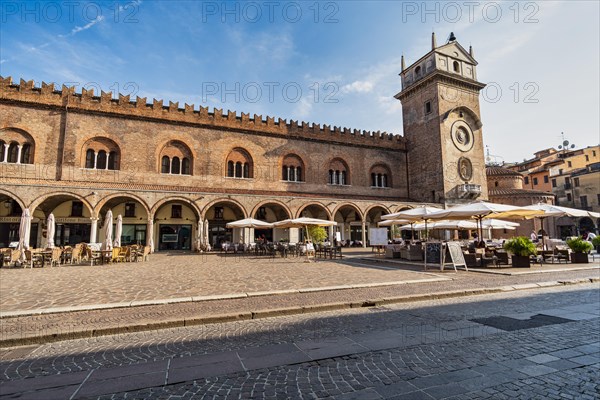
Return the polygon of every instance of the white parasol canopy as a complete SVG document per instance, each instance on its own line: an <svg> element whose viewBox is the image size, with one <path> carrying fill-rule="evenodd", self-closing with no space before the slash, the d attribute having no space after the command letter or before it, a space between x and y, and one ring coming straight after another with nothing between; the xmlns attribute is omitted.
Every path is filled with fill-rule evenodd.
<svg viewBox="0 0 600 400"><path fill-rule="evenodd" d="M29 241L31 226L31 217L29 209L25 208L22 213L22 216L20 221L19 236L19 240L18 244L17 249L21 251L21 263L25 262L26 257L24 251L29 249Z"/></svg>
<svg viewBox="0 0 600 400"><path fill-rule="evenodd" d="M429 206L421 206L411 209L405 210L390 214L382 215L381 219L386 220L403 219L413 221L423 220L427 220L429 215L436 212L444 211L440 208Z"/></svg>
<svg viewBox="0 0 600 400"><path fill-rule="evenodd" d="M55 247L54 241L55 231L55 218L53 214L54 213L50 213L47 220L47 248L51 249Z"/></svg>
<svg viewBox="0 0 600 400"><path fill-rule="evenodd" d="M559 206L548 204L543 203L539 203L534 205L522 207L526 209L540 211L540 210L545 212L545 214L535 216L541 218L550 216L559 217L565 216L570 217L583 217L600 218L600 213L572 208Z"/></svg>
<svg viewBox="0 0 600 400"><path fill-rule="evenodd" d="M203 239L204 238L203 233L204 224L202 220L200 219L197 224L196 239L196 250L198 251L202 251Z"/></svg>
<svg viewBox="0 0 600 400"><path fill-rule="evenodd" d="M459 220L455 221L447 220L438 221L432 222L428 224L422 223L413 224L412 227L415 230L438 229L477 229L477 223L472 221ZM411 225L406 225L399 227L402 229L411 229Z"/></svg>
<svg viewBox="0 0 600 400"><path fill-rule="evenodd" d="M112 223L113 215L111 210L108 210L106 214L103 228L102 228L105 236L102 245L102 250L111 250L113 246L112 241L113 227Z"/></svg>
<svg viewBox="0 0 600 400"><path fill-rule="evenodd" d="M247 218L241 220L230 222L226 224L226 228L247 228L264 229L268 229L273 228L273 224L269 223L259 220L251 218Z"/></svg>
<svg viewBox="0 0 600 400"><path fill-rule="evenodd" d="M117 218L117 222L115 232L114 246L117 247L121 247L122 226L122 216L119 214Z"/></svg>
<svg viewBox="0 0 600 400"><path fill-rule="evenodd" d="M482 222L482 227L488 229L498 229L515 230L520 224L515 222L511 222L497 219L489 218L491 219L484 219Z"/></svg>
<svg viewBox="0 0 600 400"><path fill-rule="evenodd" d="M404 225L411 222L411 221L404 219L394 219L392 220L386 220L378 222L378 226L380 227L384 227L398 225Z"/></svg>
<svg viewBox="0 0 600 400"><path fill-rule="evenodd" d="M459 205L430 215L431 219L463 219L470 218L475 219L480 222L486 217L511 218L522 218L539 216L544 214L544 211L527 209L523 207L480 201L463 205ZM480 228L479 237L482 238L482 228Z"/></svg>
<svg viewBox="0 0 600 400"><path fill-rule="evenodd" d="M304 217L293 219L288 219L276 222L272 224L274 228L301 228L305 226L311 225L316 226L336 226L337 222L333 221Z"/></svg>

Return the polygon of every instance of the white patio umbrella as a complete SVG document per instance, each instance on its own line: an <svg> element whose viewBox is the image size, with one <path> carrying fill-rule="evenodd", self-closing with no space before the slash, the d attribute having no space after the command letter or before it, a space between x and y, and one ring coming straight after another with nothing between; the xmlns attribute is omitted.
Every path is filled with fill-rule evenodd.
<svg viewBox="0 0 600 400"><path fill-rule="evenodd" d="M559 206L543 203L539 203L534 205L523 207L531 210L544 211L545 214L533 216L541 219L542 231L543 229L543 222L546 217L564 217L562 216L579 218L583 217L600 218L600 213L572 208ZM542 236L542 245L545 250L545 239L543 234Z"/></svg>
<svg viewBox="0 0 600 400"><path fill-rule="evenodd" d="M117 222L115 232L114 246L117 247L121 247L122 226L122 215L119 214L117 218Z"/></svg>
<svg viewBox="0 0 600 400"><path fill-rule="evenodd" d="M262 229L269 229L273 228L273 224L263 221L251 218L244 219L227 223L226 226L228 228L243 229L247 228ZM245 243L245 233L242 238Z"/></svg>
<svg viewBox="0 0 600 400"><path fill-rule="evenodd" d="M31 226L31 217L29 209L25 208L22 213L22 216L20 221L19 236L19 240L18 244L17 249L21 251L20 259L21 263L25 262L26 257L24 251L29 249L29 241Z"/></svg>
<svg viewBox="0 0 600 400"><path fill-rule="evenodd" d="M112 223L113 215L111 210L108 210L106 214L103 228L102 228L105 236L104 240L102 244L102 250L111 250L113 247L112 241L113 227Z"/></svg>
<svg viewBox="0 0 600 400"><path fill-rule="evenodd" d="M247 218L241 220L230 222L226 224L226 228L247 228L264 229L268 229L273 228L273 224L269 223L259 220L251 218Z"/></svg>
<svg viewBox="0 0 600 400"><path fill-rule="evenodd" d="M483 228L492 229L498 229L515 230L515 228L521 225L519 223L506 221L492 218L488 219L484 219L482 222L482 226Z"/></svg>
<svg viewBox="0 0 600 400"><path fill-rule="evenodd" d="M438 212L428 215L432 219L466 219L471 218L477 220L480 226L479 235L480 239L482 236L482 231L481 222L485 217L510 218L518 218L533 217L539 215L543 215L544 211L526 209L526 208L516 206L478 201L470 204L460 205Z"/></svg>
<svg viewBox="0 0 600 400"><path fill-rule="evenodd" d="M338 222L326 220L306 217L301 217L294 219L288 219L276 222L272 224L274 228L305 228L308 237L308 226L336 226Z"/></svg>
<svg viewBox="0 0 600 400"><path fill-rule="evenodd" d="M311 225L314 226L336 226L337 222L333 221L304 217L293 219L288 219L276 222L271 225L276 228L300 228Z"/></svg>
<svg viewBox="0 0 600 400"><path fill-rule="evenodd" d="M384 215L381 218L385 220L394 219L405 219L413 221L424 221L425 225L425 231L427 231L427 226L428 220L430 220L429 216L432 214L443 210L437 207L423 205L412 209L405 210L390 214Z"/></svg>
<svg viewBox="0 0 600 400"><path fill-rule="evenodd" d="M395 219L391 220L386 220L378 222L377 226L378 225L380 227L384 227L398 225L404 225L411 222L411 221L404 219Z"/></svg>
<svg viewBox="0 0 600 400"><path fill-rule="evenodd" d="M454 221L448 220L443 220L441 221L435 221L428 224L422 223L412 224L414 230L439 229L477 229L477 223L472 221L458 220ZM410 229L412 225L405 225L400 227L402 229Z"/></svg>
<svg viewBox="0 0 600 400"><path fill-rule="evenodd" d="M50 213L47 220L47 248L51 249L55 247L54 243L55 229L55 218L53 214L54 213Z"/></svg>

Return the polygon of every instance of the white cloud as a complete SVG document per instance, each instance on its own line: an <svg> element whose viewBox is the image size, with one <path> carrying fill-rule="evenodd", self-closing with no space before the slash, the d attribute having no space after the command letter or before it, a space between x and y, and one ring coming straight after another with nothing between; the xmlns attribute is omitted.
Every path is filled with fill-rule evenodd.
<svg viewBox="0 0 600 400"><path fill-rule="evenodd" d="M76 35L78 33L86 30L91 28L98 23L104 20L104 17L101 15L82 27L80 26L76 26L72 29L70 33L65 35L58 35L58 37L63 38Z"/></svg>
<svg viewBox="0 0 600 400"><path fill-rule="evenodd" d="M342 88L342 92L347 93L367 93L372 91L374 86L372 82L366 81L354 81L353 83L346 85L345 84Z"/></svg>

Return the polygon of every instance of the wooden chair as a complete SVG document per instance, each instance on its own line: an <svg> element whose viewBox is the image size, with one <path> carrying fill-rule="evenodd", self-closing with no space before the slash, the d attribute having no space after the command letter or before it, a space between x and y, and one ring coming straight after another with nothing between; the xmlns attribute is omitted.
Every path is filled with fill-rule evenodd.
<svg viewBox="0 0 600 400"><path fill-rule="evenodd" d="M93 266L94 262L98 262L98 261L102 262L102 254L99 252L92 251L92 249L88 247L86 247L86 256L88 261L90 261L90 265Z"/></svg>
<svg viewBox="0 0 600 400"><path fill-rule="evenodd" d="M69 262L72 264L76 263L80 263L82 260L83 250L83 246L77 246L71 250L71 252L69 258Z"/></svg>
<svg viewBox="0 0 600 400"><path fill-rule="evenodd" d="M58 248L53 248L51 257L50 264L51 267L60 265L61 261L61 257L63 252L62 249Z"/></svg>
<svg viewBox="0 0 600 400"><path fill-rule="evenodd" d="M13 266L17 266L15 265L20 262L21 256L21 250L20 250L15 249L10 252L10 256L9 265L12 264Z"/></svg>
<svg viewBox="0 0 600 400"><path fill-rule="evenodd" d="M144 246L143 250L135 252L135 260L138 261L146 261L149 257L150 251L150 247L148 246Z"/></svg>
<svg viewBox="0 0 600 400"><path fill-rule="evenodd" d="M125 262L129 260L131 253L131 251L129 247L122 247L118 249L117 258L116 257L117 262ZM113 249L113 253L114 255L114 251Z"/></svg>

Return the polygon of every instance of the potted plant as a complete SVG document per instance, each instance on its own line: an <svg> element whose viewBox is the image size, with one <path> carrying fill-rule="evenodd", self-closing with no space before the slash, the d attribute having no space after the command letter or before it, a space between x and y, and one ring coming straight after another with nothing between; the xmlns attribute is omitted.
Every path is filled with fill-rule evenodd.
<svg viewBox="0 0 600 400"><path fill-rule="evenodd" d="M587 253L593 248L592 243L585 241L582 238L579 237L567 240L567 244L572 251L571 255L570 255L572 263L588 263L588 257Z"/></svg>
<svg viewBox="0 0 600 400"><path fill-rule="evenodd" d="M530 255L536 255L537 253L536 247L530 239L526 237L520 236L521 237L516 237L505 242L503 248L508 252L512 254L512 267L521 267L530 268Z"/></svg>
<svg viewBox="0 0 600 400"><path fill-rule="evenodd" d="M597 253L599 253L600 255L600 236L597 236L592 239L592 244L595 248Z"/></svg>

